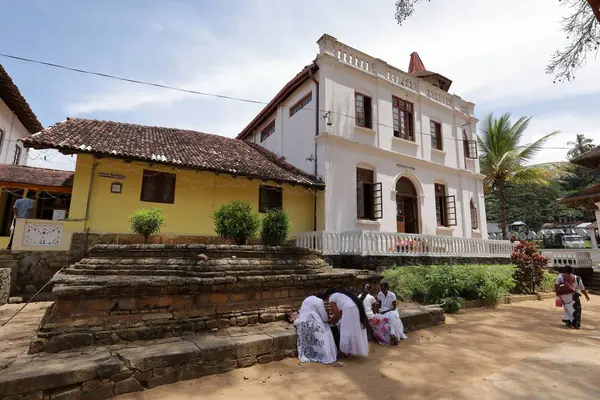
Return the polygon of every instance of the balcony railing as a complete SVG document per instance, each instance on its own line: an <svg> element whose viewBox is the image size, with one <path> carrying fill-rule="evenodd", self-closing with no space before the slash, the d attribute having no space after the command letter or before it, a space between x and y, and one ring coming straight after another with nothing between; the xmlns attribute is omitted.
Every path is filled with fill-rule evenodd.
<svg viewBox="0 0 600 400"><path fill-rule="evenodd" d="M511 243L507 241L478 239L472 239L397 233L388 233L369 231L356 231L336 233L319 231L321 232L309 232L296 235L296 246L320 251L324 255L336 255L411 256L456 257L469 257L473 258L486 257L494 257L509 258L512 250Z"/></svg>
<svg viewBox="0 0 600 400"><path fill-rule="evenodd" d="M548 265L556 268L560 268L569 265L575 268L586 268L599 267L595 265L594 258L600 255L600 250L582 249L542 249L541 253L548 258Z"/></svg>

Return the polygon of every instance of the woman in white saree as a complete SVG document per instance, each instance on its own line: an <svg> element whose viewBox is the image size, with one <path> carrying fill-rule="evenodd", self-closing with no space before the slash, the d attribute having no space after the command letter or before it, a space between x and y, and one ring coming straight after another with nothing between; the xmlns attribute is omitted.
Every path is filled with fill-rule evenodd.
<svg viewBox="0 0 600 400"><path fill-rule="evenodd" d="M328 322L329 317L325 309L324 302L322 298L315 296L308 296L302 303L296 325L297 331L297 343L298 357L301 362L318 362L326 364L334 363L337 359L337 351L336 346L332 332Z"/></svg>

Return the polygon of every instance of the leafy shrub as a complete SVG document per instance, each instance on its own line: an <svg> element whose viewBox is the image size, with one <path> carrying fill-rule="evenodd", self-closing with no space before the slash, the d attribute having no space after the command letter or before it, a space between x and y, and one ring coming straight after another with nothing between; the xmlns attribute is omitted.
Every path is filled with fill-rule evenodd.
<svg viewBox="0 0 600 400"><path fill-rule="evenodd" d="M411 300L426 303L441 303L446 312L457 312L462 305L464 300L488 299L493 300L508 295L515 286L515 281L513 276L515 269L513 265L469 265L453 266L444 265L440 266L400 267L384 271L384 278L401 301Z"/></svg>
<svg viewBox="0 0 600 400"><path fill-rule="evenodd" d="M285 244L289 233L290 227L288 216L286 212L282 210L269 210L262 220L261 240L264 245L269 246L281 246Z"/></svg>
<svg viewBox="0 0 600 400"><path fill-rule="evenodd" d="M548 263L548 259L539 253L536 246L531 243L524 241L520 241L513 249L511 259L516 268L514 274L514 278L517 284L517 288L522 292L528 294L534 294L541 283L544 275L544 269Z"/></svg>
<svg viewBox="0 0 600 400"><path fill-rule="evenodd" d="M558 274L549 272L544 270L544 274L542 280L540 284L539 289L541 292L553 292L554 290L554 285Z"/></svg>
<svg viewBox="0 0 600 400"><path fill-rule="evenodd" d="M144 243L148 243L149 237L159 232L161 227L164 226L164 217L161 209L157 207L149 209L138 209L134 211L130 218L131 228L132 232L144 236Z"/></svg>
<svg viewBox="0 0 600 400"><path fill-rule="evenodd" d="M398 267L386 270L383 273L384 280L390 285L390 289L394 292L400 301L409 302L407 301L425 302L427 290L424 279L426 275L427 271L430 267L416 266L409 266L405 267Z"/></svg>
<svg viewBox="0 0 600 400"><path fill-rule="evenodd" d="M462 307L464 301L462 298L458 297L450 297L442 299L442 307L446 313L458 313Z"/></svg>
<svg viewBox="0 0 600 400"><path fill-rule="evenodd" d="M258 214L252 210L251 202L235 200L222 206L214 212L213 217L215 233L224 238L233 239L237 245L241 245L246 244L247 239L255 236L260 224L260 220Z"/></svg>

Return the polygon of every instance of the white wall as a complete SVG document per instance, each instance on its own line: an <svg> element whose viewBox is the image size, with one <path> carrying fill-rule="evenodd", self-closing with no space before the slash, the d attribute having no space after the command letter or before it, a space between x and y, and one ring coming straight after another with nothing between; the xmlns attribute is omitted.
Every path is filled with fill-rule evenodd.
<svg viewBox="0 0 600 400"><path fill-rule="evenodd" d="M16 116L2 100L0 100L0 128L4 133L4 137L1 144L0 157L0 163L6 163L11 164L13 161L15 151L15 147L18 145L21 149L20 165L26 165L28 157L28 149L23 148L22 143L16 141L29 135L29 133Z"/></svg>
<svg viewBox="0 0 600 400"><path fill-rule="evenodd" d="M316 100L317 96L315 82L308 80L281 104L276 111L254 130L252 141L282 157L291 164L310 174L314 174L315 138L315 120ZM301 110L290 117L290 108L312 90L312 100ZM275 118L275 132L262 142L260 133L264 127L270 123Z"/></svg>
<svg viewBox="0 0 600 400"><path fill-rule="evenodd" d="M325 212L325 230L339 232L357 230L370 230L386 232L396 232L396 203L395 188L397 180L404 176L412 181L418 193L418 208L419 230L421 234L472 238L486 237L486 226L480 222L485 221L485 214L480 180L468 176L466 171L460 174L449 168L420 161L416 162L407 157L399 157L393 153L343 140L331 135L319 137L319 147L325 160L325 179L326 187L324 204ZM374 169L375 182L381 182L383 191L383 218L376 221L362 221L357 219L356 166ZM447 188L447 194L456 196L456 211L457 225L452 227L437 227L434 188L434 183L444 183ZM470 209L470 201L472 197L477 207L479 216L479 230L471 230Z"/></svg>

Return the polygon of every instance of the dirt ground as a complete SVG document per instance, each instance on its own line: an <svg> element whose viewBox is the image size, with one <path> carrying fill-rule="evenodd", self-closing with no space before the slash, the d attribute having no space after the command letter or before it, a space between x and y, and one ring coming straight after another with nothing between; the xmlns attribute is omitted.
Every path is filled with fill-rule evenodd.
<svg viewBox="0 0 600 400"><path fill-rule="evenodd" d="M584 302L582 330L578 331L567 329L561 324L562 310L554 307L554 300L532 301L486 309L466 310L457 315L448 315L446 325L410 333L409 338L397 347L386 347L372 344L369 358L344 360L341 366L329 366L318 364L300 364L296 358L232 371L226 374L180 382L146 391L116 397L121 400L172 400L196 398L209 399L240 399L249 400L334 398L339 399L438 399L448 397L454 399L595 399L600 397L600 382L597 378L600 362L600 296L593 296L591 302ZM577 385L582 391L575 394L569 386L568 376L577 370ZM536 395L514 395L525 387L531 387L530 382L536 382ZM509 395L502 388L521 386ZM509 379L521 379L518 385Z"/></svg>

